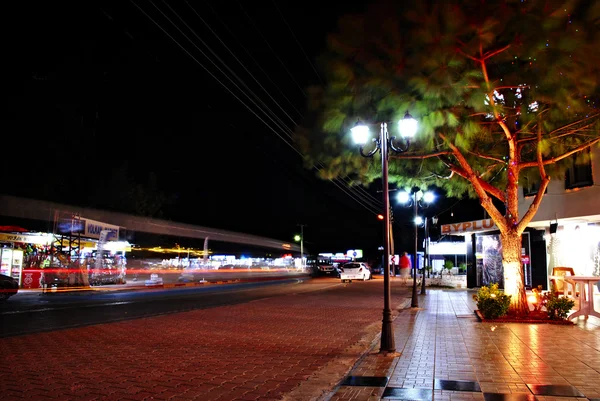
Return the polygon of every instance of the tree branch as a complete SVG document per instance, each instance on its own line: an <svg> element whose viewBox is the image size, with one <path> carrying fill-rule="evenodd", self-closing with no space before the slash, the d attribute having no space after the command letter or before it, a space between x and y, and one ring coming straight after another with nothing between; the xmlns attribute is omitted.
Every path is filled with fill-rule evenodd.
<svg viewBox="0 0 600 401"><path fill-rule="evenodd" d="M451 148L453 154L460 164L460 169L452 168L452 171L471 182L483 206L493 218L499 220L494 220L498 224L502 224L503 221L502 216L495 206L492 202L488 194L493 196L503 202L505 201L505 196L501 191L477 176L465 158L457 147L446 138L444 134L439 134L442 139L446 141L447 145Z"/></svg>
<svg viewBox="0 0 600 401"><path fill-rule="evenodd" d="M559 156L541 161L542 165L546 165L553 164L570 156L592 146L600 141L600 137L583 144L574 149ZM519 165L520 168L529 168L538 166L539 160L534 162L526 162Z"/></svg>
<svg viewBox="0 0 600 401"><path fill-rule="evenodd" d="M482 61L486 60L508 49L511 45L509 44L504 47L487 53L482 56Z"/></svg>
<svg viewBox="0 0 600 401"><path fill-rule="evenodd" d="M506 164L506 162L504 160L500 159L494 157L481 154L480 154L476 152L469 151L469 154L471 154L477 157L489 160L495 161L501 163Z"/></svg>
<svg viewBox="0 0 600 401"><path fill-rule="evenodd" d="M590 120L596 118L600 116L600 113L595 113L587 117L573 122L562 127L556 129L548 133L548 136L551 136L556 133L565 130L569 129L571 127L584 122L585 121ZM592 125L590 124L585 127Z"/></svg>
<svg viewBox="0 0 600 401"><path fill-rule="evenodd" d="M389 158L398 159L424 159L442 156L445 155L451 155L454 153L450 151L438 151L440 152L436 152L428 154L420 154L422 155L411 153L407 154L405 153L398 155L391 154Z"/></svg>
<svg viewBox="0 0 600 401"><path fill-rule="evenodd" d="M517 232L522 233L526 227L535 215L538 209L551 178L546 173L543 160L541 143L542 139L542 126L540 123L537 130L537 140L538 140L536 153L537 155L537 165L539 169L541 179L542 179L540 187L537 192L532 203L530 205L527 211L517 226Z"/></svg>
<svg viewBox="0 0 600 401"><path fill-rule="evenodd" d="M482 60L472 56L466 53L461 49L457 47L457 49L456 50L464 56L478 63L481 63L482 61Z"/></svg>
<svg viewBox="0 0 600 401"><path fill-rule="evenodd" d="M499 165L500 165L500 163L494 163L487 167L485 171L479 175L482 177L485 175L489 173L495 168ZM507 163L502 162L501 164L504 165Z"/></svg>

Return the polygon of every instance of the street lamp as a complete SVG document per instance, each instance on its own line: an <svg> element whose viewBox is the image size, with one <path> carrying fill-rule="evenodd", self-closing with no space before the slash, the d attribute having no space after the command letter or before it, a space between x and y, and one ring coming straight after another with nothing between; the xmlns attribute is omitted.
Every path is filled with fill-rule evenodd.
<svg viewBox="0 0 600 401"><path fill-rule="evenodd" d="M358 121L351 131L355 142L360 145L360 154L364 157L372 157L378 150L381 153L382 167L383 202L384 206L383 214L384 220L384 302L381 337L380 352L395 352L395 343L391 315L390 272L389 247L390 237L390 206L388 182L388 165L389 149L396 153L401 153L407 151L410 144L410 139L416 134L418 123L407 111L404 118L398 122L400 134L404 137L406 142L403 148L396 147L394 144L395 137L389 137L387 122L380 123L380 131L379 138L371 140L375 143L375 148L368 153L364 153L364 146L367 142L369 138L369 130L368 126Z"/></svg>
<svg viewBox="0 0 600 401"><path fill-rule="evenodd" d="M299 235L295 235L294 239L297 243L298 241L300 242L301 254L301 265L303 269L304 267L304 250L303 246L304 242L304 238L303 231L305 224L298 224L301 228L301 234Z"/></svg>
<svg viewBox="0 0 600 401"><path fill-rule="evenodd" d="M433 193L428 191L424 193L417 187L412 188L410 193L403 191L398 194L398 201L403 204L409 207L412 205L414 210L414 234L415 238L414 243L413 274L413 285L412 292L411 307L418 307L417 282L416 278L417 276L417 267L418 231L418 226L422 224L422 220L418 214L418 206L425 207L434 201L435 197ZM425 296L425 274L423 274L422 283L421 294Z"/></svg>

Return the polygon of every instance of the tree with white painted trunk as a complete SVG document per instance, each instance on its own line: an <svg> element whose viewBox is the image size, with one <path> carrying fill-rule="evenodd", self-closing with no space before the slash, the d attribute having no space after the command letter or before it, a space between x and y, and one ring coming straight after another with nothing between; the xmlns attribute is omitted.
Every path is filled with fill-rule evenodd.
<svg viewBox="0 0 600 401"><path fill-rule="evenodd" d="M589 162L589 150L600 142L600 115L598 110L600 65L600 2L543 0L519 1L457 1L405 3L374 4L362 14L341 18L338 31L330 35L327 48L320 60L327 81L324 85L311 88L307 119L296 131L297 142L306 155L307 166L320 165L322 178L351 177L356 183L367 184L381 176L380 164L360 158L347 134L356 121L398 121L407 111L420 122L420 128L408 152L389 158L389 180L402 187L440 186L450 196L459 197L467 195L478 199L498 228L502 245L505 293L512 296L509 314L527 314L528 310L520 258L521 235L536 213L551 178L560 179L575 157L577 163ZM518 191L523 182L537 184L538 190L528 210L520 217L518 209Z"/></svg>

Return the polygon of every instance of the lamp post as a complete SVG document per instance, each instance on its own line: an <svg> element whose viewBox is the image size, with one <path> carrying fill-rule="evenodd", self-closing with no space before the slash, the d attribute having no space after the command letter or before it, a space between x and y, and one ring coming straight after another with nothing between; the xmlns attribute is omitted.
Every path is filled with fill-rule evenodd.
<svg viewBox="0 0 600 401"><path fill-rule="evenodd" d="M352 132L355 142L360 145L360 154L364 157L371 157L379 150L381 154L382 166L382 174L383 198L384 208L383 212L384 220L384 239L383 243L384 249L384 302L381 337L380 352L395 352L395 343L391 315L390 272L389 246L390 234L390 206L388 182L388 158L390 149L396 153L401 153L408 150L410 143L410 138L415 135L417 128L417 121L407 112L402 120L399 121L399 128L401 135L405 138L406 142L405 147L399 148L394 146L395 137L389 137L387 122L380 123L380 131L379 138L372 140L375 144L375 148L368 153L364 153L364 146L367 142L369 137L369 130L368 126L359 122L352 128Z"/></svg>
<svg viewBox="0 0 600 401"><path fill-rule="evenodd" d="M429 245L428 222L429 219L426 215L423 220L424 234L424 247L423 270L423 275L421 283L421 290L420 295L426 295L426 286L425 282L426 276L426 269L429 265Z"/></svg>
<svg viewBox="0 0 600 401"><path fill-rule="evenodd" d="M411 307L418 307L417 282L417 268L418 246L418 227L421 223L419 222L418 209L419 206L424 207L434 201L435 197L433 193L428 191L424 193L417 187L412 188L410 193L403 191L398 194L398 198L399 202L407 205L408 206L413 206L414 214L414 246L413 269L413 283L412 292ZM423 273L421 293L422 295L426 295L425 288L425 274Z"/></svg>
<svg viewBox="0 0 600 401"><path fill-rule="evenodd" d="M302 269L304 269L304 250L303 246L304 242L303 227L304 229L305 224L298 224L301 228L301 234L294 237L294 239L297 243L298 241L300 242L301 262Z"/></svg>

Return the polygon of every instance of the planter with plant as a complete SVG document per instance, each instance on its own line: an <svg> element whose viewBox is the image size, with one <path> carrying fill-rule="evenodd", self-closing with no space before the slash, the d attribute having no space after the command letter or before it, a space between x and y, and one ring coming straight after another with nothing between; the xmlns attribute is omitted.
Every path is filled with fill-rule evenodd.
<svg viewBox="0 0 600 401"><path fill-rule="evenodd" d="M479 313L486 319L496 319L504 316L507 314L510 304L511 297L499 289L497 282L488 286L484 286L479 289L477 294L472 296L477 305Z"/></svg>
<svg viewBox="0 0 600 401"><path fill-rule="evenodd" d="M553 320L566 320L571 308L572 310L576 302L572 299L564 296L558 296L551 291L546 294L545 307L547 311L549 318Z"/></svg>
<svg viewBox="0 0 600 401"><path fill-rule="evenodd" d="M444 270L446 270L447 274L451 275L451 271L454 266L454 264L451 260L447 259L446 259L443 266Z"/></svg>
<svg viewBox="0 0 600 401"><path fill-rule="evenodd" d="M558 297L551 291L544 291L541 285L536 288L532 289L532 295L527 299L534 308L525 316L517 316L508 312L498 317L485 317L494 315L494 311L500 308L492 302L490 307L489 301L483 301L480 306L479 299L496 298L500 292L497 288L487 288L481 293L473 296L480 310L476 311L481 320L487 321L513 323L546 323L570 325L574 323L566 319L569 312L574 306L574 301L566 297ZM483 309L492 309L492 312L484 314Z"/></svg>

